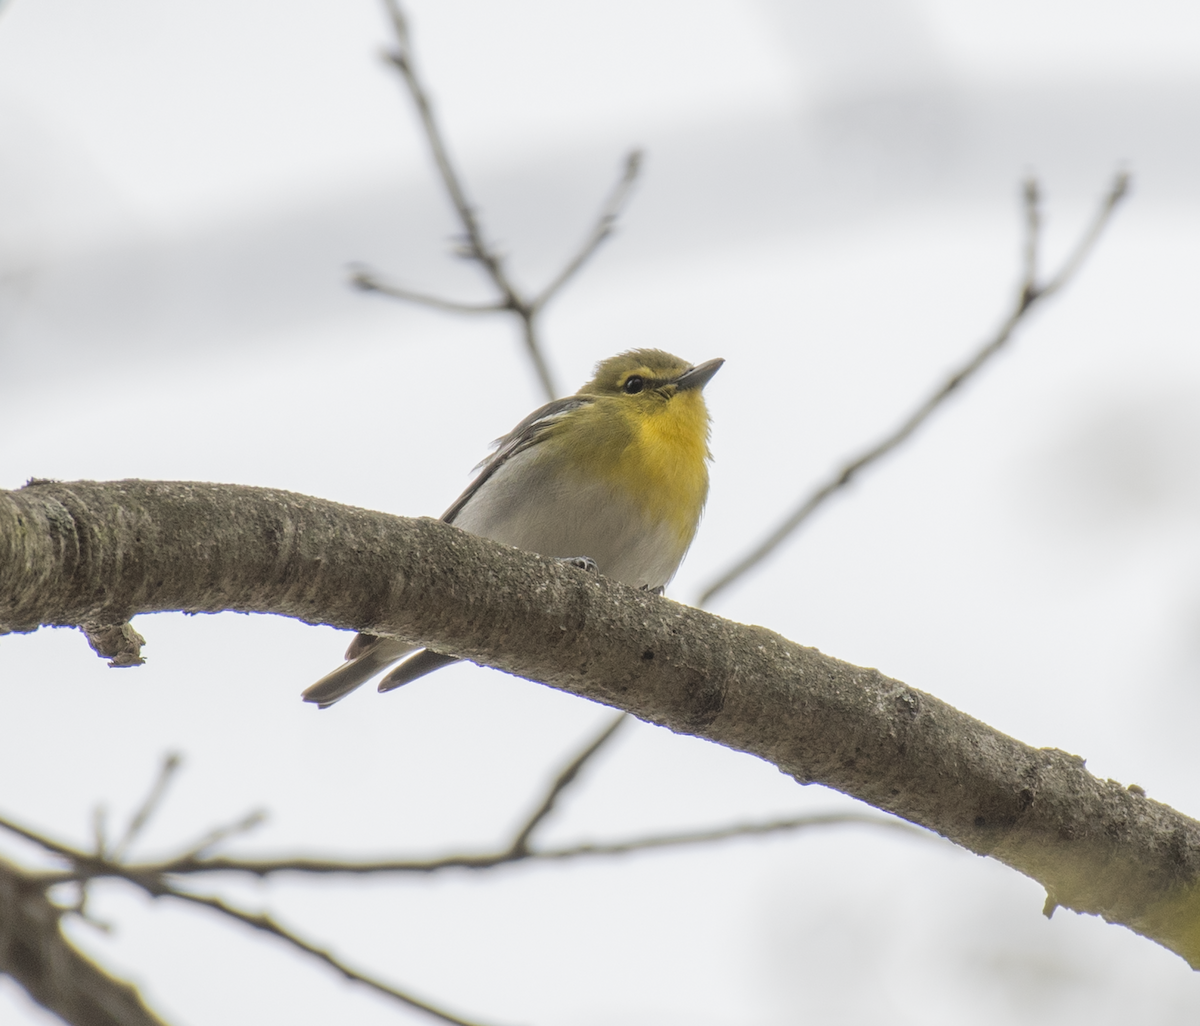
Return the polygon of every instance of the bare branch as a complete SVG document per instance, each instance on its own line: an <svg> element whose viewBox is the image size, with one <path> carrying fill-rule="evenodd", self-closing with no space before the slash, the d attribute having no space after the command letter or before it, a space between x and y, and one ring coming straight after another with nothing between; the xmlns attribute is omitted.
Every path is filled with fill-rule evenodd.
<svg viewBox="0 0 1200 1026"><path fill-rule="evenodd" d="M589 235L577 253L560 272L539 294L531 304L534 311L540 311L581 268L600 246L612 233L639 174L643 158L642 150L633 150L627 155L622 176L614 187Z"/></svg>
<svg viewBox="0 0 1200 1026"><path fill-rule="evenodd" d="M863 813L826 813L656 835L604 843L587 843L542 849L531 848L529 842L534 831L551 813L559 797L577 778L584 765L600 751L629 716L621 712L556 776L536 811L503 850L490 853L458 853L430 859L399 858L365 861L303 858L263 859L203 856L214 844L259 825L266 816L257 811L230 825L213 829L199 842L186 846L180 854L152 863L127 864L100 853L94 855L53 840L0 815L0 826L71 862L71 869L38 872L29 876L43 888L70 883L79 884L79 903L68 911L84 916L87 883L106 876L126 880L156 894L181 893L171 882L172 877L208 874L244 874L263 878L282 873L327 875L429 874L447 870L488 870L521 862L556 861L624 855L645 851L714 843L735 838L797 831L808 828L861 824L895 829L928 839L933 834L898 819Z"/></svg>
<svg viewBox="0 0 1200 1026"><path fill-rule="evenodd" d="M414 102L439 175L464 230L463 255L479 264L491 279L501 297L496 305L498 309L514 311L522 322L524 343L547 398L554 399L559 393L542 351L534 326L535 308L518 290L508 275L498 251L488 243L474 208L468 199L460 176L450 158L439 124L434 116L429 95L416 70L407 20L398 0L383 0L394 29L396 49L387 55L389 62L398 69ZM415 301L428 305L457 312L479 312L459 310L456 303L426 296ZM394 295L403 290L381 290Z"/></svg>
<svg viewBox="0 0 1200 1026"><path fill-rule="evenodd" d="M910 437L947 398L1005 346L1017 327L1036 304L1059 290L1072 279L1098 240L1118 203L1128 191L1129 175L1120 173L1102 202L1090 226L1058 273L1042 286L1031 275L1036 274L1040 223L1037 185L1031 181L1025 185L1026 235L1024 246L1024 274L1013 309L993 337L956 371L888 436L847 463L831 478L815 490L775 529L757 546L709 585L700 595L697 604L702 606L758 565L799 528L827 499L850 483L860 471L889 453Z"/></svg>
<svg viewBox="0 0 1200 1026"><path fill-rule="evenodd" d="M111 851L110 856L113 861L120 862L159 807L164 797L168 786L181 766L182 761L179 753L168 753L164 758L157 776L142 804L131 818L124 834Z"/></svg>
<svg viewBox="0 0 1200 1026"><path fill-rule="evenodd" d="M0 975L10 975L34 1001L72 1026L164 1026L164 1022L147 1007L134 987L108 974L70 944L59 927L63 911L46 896L44 884L14 864L0 858Z"/></svg>
<svg viewBox="0 0 1200 1026"><path fill-rule="evenodd" d="M407 872L428 873L446 869L485 869L525 861L560 861L578 858L616 856L657 849L712 843L739 837L754 836L845 824L864 824L897 829L927 838L933 835L901 821L863 813L821 814L695 831L688 831L604 844L592 843L535 851L526 844L534 828L548 815L557 797L571 784L584 764L604 745L624 720L624 714L606 726L603 732L558 775L541 807L507 850L488 856L449 856L435 860L396 860L370 863L311 860L247 860L198 858L202 846L193 846L184 855L158 864L123 865L113 860L74 849L0 817L1 826L72 862L72 869L24 876L39 896L56 883L80 883L80 903L71 911L84 916L85 884L102 876L130 882L155 897L166 897L205 907L252 928L267 933L316 958L345 977L436 1018L460 1026L473 1026L472 1022L354 968L265 914L244 911L217 897L193 894L173 884L170 877L187 874L234 873L265 876L286 872L317 874L369 874ZM4 863L0 861L0 911L4 908ZM63 912L42 898L55 921ZM88 1025L93 1021L67 1019Z"/></svg>
<svg viewBox="0 0 1200 1026"><path fill-rule="evenodd" d="M1129 173L1122 171L1117 175L1111 188L1096 212L1089 227L1077 244L1074 250L1053 278L1041 287L1039 298L1044 298L1058 291L1070 281L1090 254L1106 227L1115 208L1128 193L1131 180Z"/></svg>
<svg viewBox="0 0 1200 1026"><path fill-rule="evenodd" d="M620 841L582 844L516 851L510 847L501 852L477 854L454 854L428 859L391 859L364 861L329 859L245 859L224 857L196 860L171 860L155 864L128 866L121 871L141 876L222 873L251 875L262 878L283 873L330 875L428 874L454 870L485 871L522 862L559 861L630 854L666 848L695 846L739 838L792 832L815 828L846 825L878 826L930 839L936 835L898 819L865 813L831 813L803 815L756 823L733 824L721 827L654 835ZM73 878L69 872L55 878L60 881Z"/></svg>
<svg viewBox="0 0 1200 1026"><path fill-rule="evenodd" d="M397 0L384 0L394 30L396 50L386 55L389 62L399 70L417 109L437 169L464 229L466 238L465 254L483 266L498 288L510 300L516 300L517 294L505 271L500 257L487 242L473 207L467 198L461 179L450 157L440 128L434 115L428 93L416 70L407 19Z"/></svg>
<svg viewBox="0 0 1200 1026"><path fill-rule="evenodd" d="M579 249L558 274L533 299L525 295L510 278L499 250L487 239L475 207L468 199L462 177L450 156L427 89L416 68L407 18L398 0L383 0L394 31L395 49L385 57L398 70L415 105L437 172L464 231L459 255L480 265L499 294L495 301L486 303L466 303L388 284L366 269L357 269L351 280L357 287L448 312L466 314L510 312L520 320L522 341L547 399L553 399L560 395L536 328L539 312L579 271L611 233L629 197L641 167L642 153L635 150L626 157L623 173L603 205L598 218Z"/></svg>
<svg viewBox="0 0 1200 1026"><path fill-rule="evenodd" d="M145 865L125 865L114 859L90 854L48 838L5 817L0 816L0 827L43 847L48 852L66 859L72 864L69 870L28 873L11 868L12 872L21 872L27 889L33 888L54 912L55 926L63 911L43 897L45 890L57 884L77 882L82 885L99 878L121 879L139 887L154 897L171 897L210 908L247 925L272 934L326 963L344 976L444 1021L462 1026L479 1026L473 1020L466 1020L350 967L329 953L304 940L265 915L248 913L229 905L218 898L200 896L180 890L171 883L169 875L175 872L170 867L179 862L191 861L199 865L194 850L177 860L162 864L162 868ZM9 865L0 859L0 942L4 940L5 920L5 872ZM92 1026L93 1022L123 1026L125 1019L88 1019L78 1020L67 1018L69 1022L79 1022L81 1026ZM0 972L5 971L3 944L0 943ZM142 1021L131 1017L128 1021L136 1025ZM248 817L241 825L248 824L253 817ZM24 939L24 933L13 933ZM78 911L82 912L82 898Z"/></svg>
<svg viewBox="0 0 1200 1026"><path fill-rule="evenodd" d="M93 855L74 848L62 842L56 841L39 832L24 826L0 814L0 828L39 846L51 854L62 857L73 863L90 860L97 863L108 863L108 856L97 853ZM73 874L54 873L47 875L57 882L79 878Z"/></svg>
<svg viewBox="0 0 1200 1026"><path fill-rule="evenodd" d="M107 856L108 852L107 827L107 809L101 804L94 807L92 819L93 843L94 851L97 856L103 858Z"/></svg>
<svg viewBox="0 0 1200 1026"><path fill-rule="evenodd" d="M360 290L376 292L417 304L449 312L472 315L493 313L510 309L503 303L470 303L447 299L433 295L410 290L383 281L367 268L355 269L350 282Z"/></svg>
<svg viewBox="0 0 1200 1026"><path fill-rule="evenodd" d="M532 311L524 313L517 309L522 321L522 338L528 356L533 364L544 394L548 401L557 398L560 393L543 352L536 325L536 313Z"/></svg>
<svg viewBox="0 0 1200 1026"><path fill-rule="evenodd" d="M196 895L165 885L159 892L152 892L157 897L164 896L210 909L260 931L267 933L317 959L349 980L366 986L409 1007L423 1012L441 1021L459 1026L481 1026L478 1020L468 1020L353 968L329 952L305 940L267 915L250 913L232 906L219 898Z"/></svg>
<svg viewBox="0 0 1200 1026"><path fill-rule="evenodd" d="M866 813L848 812L808 814L765 821L654 835L611 842L592 842L541 849L511 845L492 853L459 853L424 859L345 860L333 858L299 858L265 859L226 857L205 857L190 848L180 855L152 863L119 864L55 842L0 815L0 828L12 831L71 861L71 869L39 872L30 876L44 886L88 881L107 877L127 880L145 888L160 886L151 881L168 881L172 877L214 874L239 874L264 878L278 874L341 875L431 874L449 870L485 871L521 862L558 861L630 854L667 848L694 846L739 838L800 831L813 828L849 825L877 826L932 840L935 834L899 819ZM602 744L623 721L619 716L596 741ZM600 747L595 741L590 754Z"/></svg>
<svg viewBox="0 0 1200 1026"><path fill-rule="evenodd" d="M733 824L711 829L650 836L622 842L587 844L531 852L529 857L538 860L566 860L578 858L621 855L666 848L694 846L741 838L799 831L814 828L851 825L865 825L893 830L925 839L934 839L936 835L898 819L863 813L831 813L806 815L758 823Z"/></svg>
<svg viewBox="0 0 1200 1026"><path fill-rule="evenodd" d="M549 789L539 807L518 832L509 849L511 854L524 856L529 854L529 840L535 830L551 813L559 796L573 783L584 766L607 742L626 719L627 714L620 713L562 770Z"/></svg>
<svg viewBox="0 0 1200 1026"><path fill-rule="evenodd" d="M1038 261L1040 245L1041 218L1040 213L1040 189L1037 179L1031 176L1024 184L1023 196L1026 218L1026 226L1024 252L1024 272L1019 292L1019 300L1027 306L1033 296L1038 283Z"/></svg>
<svg viewBox="0 0 1200 1026"><path fill-rule="evenodd" d="M183 854L178 858L199 858L215 847L235 837L251 832L267 820L267 811L259 809L251 812L239 820L212 829L198 840L185 848Z"/></svg>

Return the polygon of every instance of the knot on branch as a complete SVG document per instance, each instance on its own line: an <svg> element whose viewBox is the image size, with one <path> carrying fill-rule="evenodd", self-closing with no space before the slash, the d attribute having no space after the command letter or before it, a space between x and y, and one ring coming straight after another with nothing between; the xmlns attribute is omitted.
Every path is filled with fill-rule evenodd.
<svg viewBox="0 0 1200 1026"><path fill-rule="evenodd" d="M118 668L141 665L146 661L141 655L141 647L147 642L128 622L118 625L84 625L82 628L92 649L101 657L109 660L109 667Z"/></svg>

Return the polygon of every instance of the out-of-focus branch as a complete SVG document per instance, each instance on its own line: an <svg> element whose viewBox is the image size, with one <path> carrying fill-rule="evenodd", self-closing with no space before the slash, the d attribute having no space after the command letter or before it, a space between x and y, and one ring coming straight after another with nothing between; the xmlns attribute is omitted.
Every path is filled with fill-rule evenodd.
<svg viewBox="0 0 1200 1026"><path fill-rule="evenodd" d="M178 753L168 753L164 758L159 771L145 799L131 818L123 836L112 849L111 854L113 861L120 862L141 833L160 806L170 783L181 766L181 758ZM97 854L103 854L102 848Z"/></svg>
<svg viewBox="0 0 1200 1026"><path fill-rule="evenodd" d="M550 816L559 798L577 779L584 765L606 744L624 720L624 714L611 721L596 738L555 777L535 811L503 849L491 854L463 854L423 860L403 859L369 862L304 859L264 860L206 857L202 853L218 843L261 822L261 813L208 832L200 843L189 845L182 854L156 863L128 863L121 858L129 843L120 844L110 853L99 843L94 853L78 850L0 815L0 827L67 861L69 869L21 872L25 887L55 924L66 910L83 915L83 897L91 881L110 877L131 883L155 898L170 898L203 907L272 936L317 959L347 978L441 1020L459 1026L473 1026L472 1022L354 968L265 913L243 910L218 896L200 895L179 885L179 878L204 874L248 874L262 878L284 872L321 875L340 874L427 873L455 869L484 870L524 861L559 861L577 858L614 856L649 850L711 843L741 836L754 836L853 823L880 825L928 838L932 835L900 821L861 813L823 814L660 835L611 843L587 844L537 850L529 846L533 832ZM131 822L130 841L159 806L167 781L180 764L178 756L168 756L148 796ZM81 896L79 908L65 910L53 905L45 895L52 886L77 883ZM5 911L4 863L0 860L0 915ZM90 1026L90 1020L67 1020L82 1025ZM5 936L0 918L0 942ZM5 957L0 950L0 972ZM113 981L119 994L122 985Z"/></svg>
<svg viewBox="0 0 1200 1026"><path fill-rule="evenodd" d="M451 158L426 87L416 69L407 18L398 0L383 0L394 31L395 49L387 54L388 61L398 70L416 107L439 176L464 231L459 255L480 265L499 295L496 300L482 303L461 302L388 283L368 268L360 267L353 272L352 281L357 287L448 312L464 314L510 312L520 320L523 342L547 399L556 398L559 393L537 331L537 318L542 309L565 286L611 234L635 182L641 166L641 152L633 151L626 158L623 174L602 207L599 216L579 249L552 281L533 297L527 296L513 281L497 248L486 238L475 207L468 200L462 177Z"/></svg>
<svg viewBox="0 0 1200 1026"><path fill-rule="evenodd" d="M150 867L151 871L177 874L232 873L263 877L290 872L326 875L424 874L453 870L490 870L519 862L560 861L617 856L664 849L696 846L748 837L800 832L816 828L861 825L900 831L914 837L933 839L934 835L901 820L868 813L847 812L810 814L758 822L728 824L720 827L660 834L609 842L594 842L546 848L527 848L524 852L514 853L510 848L491 854L455 854L427 859L401 859L362 861L331 859L244 859L220 857L189 862L166 862ZM143 872L148 867L130 866L130 872ZM68 874L55 879L64 880L72 878Z"/></svg>
<svg viewBox="0 0 1200 1026"><path fill-rule="evenodd" d="M516 834L508 850L515 856L526 857L529 853L529 841L537 827L550 815L563 792L573 784L588 761L594 757L611 738L626 719L626 713L620 713L607 725L593 741L580 751L556 777L536 810Z"/></svg>
<svg viewBox="0 0 1200 1026"><path fill-rule="evenodd" d="M164 1026L164 1022L145 1005L136 988L108 974L70 944L59 927L64 910L49 899L45 882L5 859L0 859L0 974L12 977L34 1001L72 1026Z"/></svg>
<svg viewBox="0 0 1200 1026"><path fill-rule="evenodd" d="M247 875L261 878L290 873L327 876L350 875L431 874L454 870L486 871L524 862L555 862L636 854L649 851L704 845L741 838L790 833L839 826L863 826L878 827L929 840L936 836L905 821L870 813L846 812L842 813L813 813L758 822L735 823L717 827L650 835L609 842L596 842L514 851L511 845L491 853L457 853L430 858L400 858L365 860L333 858L257 858L222 856L199 857L187 854L151 863L120 864L81 853L63 854L63 846L0 815L0 827L62 854L72 862L71 869L47 870L29 875L42 886L115 878L137 882L203 875Z"/></svg>
<svg viewBox="0 0 1200 1026"><path fill-rule="evenodd" d="M848 484L864 469L892 451L909 438L943 402L1005 346L1018 326L1037 303L1056 293L1072 279L1094 247L1117 205L1128 192L1129 176L1123 172L1118 174L1084 234L1058 272L1043 284L1037 281L1037 272L1040 226L1039 193L1036 180L1027 181L1023 192L1026 226L1023 248L1023 275L1012 310L994 335L891 433L847 463L832 477L809 495L788 517L751 551L713 581L700 595L698 604L703 606L767 558L807 520L823 503Z"/></svg>
<svg viewBox="0 0 1200 1026"><path fill-rule="evenodd" d="M378 278L368 268L358 267L353 270L351 281L355 286L365 291L373 291L395 298L448 312L468 315L489 314L505 311L509 309L503 302L477 303L462 302L415 291L385 282Z"/></svg>
<svg viewBox="0 0 1200 1026"><path fill-rule="evenodd" d="M1038 289L1036 298L1043 299L1057 292L1072 279L1089 255L1105 229L1116 206L1127 195L1131 180L1129 173L1122 171L1117 174L1111 188L1102 201L1089 226L1059 270L1052 278Z"/></svg>
<svg viewBox="0 0 1200 1026"><path fill-rule="evenodd" d="M759 836L841 825L868 825L897 830L928 839L934 836L901 820L868 813L820 813L639 837L619 841L536 848L530 843L535 830L551 816L563 794L577 781L585 765L597 755L629 717L623 713L612 719L550 782L535 812L517 829L511 841L494 852L454 853L433 858L395 858L371 861L309 858L261 859L206 855L214 846L263 822L263 812L255 812L234 823L209 830L200 841L185 846L179 854L152 862L130 862L99 848L91 855L0 815L0 827L71 863L71 869L44 871L30 876L44 887L75 882L84 888L92 881L112 876L154 888L175 888L175 878L206 874L243 874L263 878L282 873L329 875L426 874L449 870L488 870L525 861L557 861L631 854L643 851L708 844L747 836Z"/></svg>
<svg viewBox="0 0 1200 1026"><path fill-rule="evenodd" d="M267 933L316 958L345 977L453 1026L482 1026L475 1020L466 1019L358 970L262 913L248 912L215 897L194 894L177 886L169 873L146 865L127 865L102 853L92 854L54 840L1 816L0 826L68 862L67 870L26 871L0 860L0 973L10 973L38 1002L76 1026L162 1026L161 1022L142 1006L135 990L98 969L71 948L58 930L58 921L67 910L53 904L46 894L51 886L74 881L85 887L94 880L106 878L125 880L156 898L166 897L209 908L238 922Z"/></svg>
<svg viewBox="0 0 1200 1026"><path fill-rule="evenodd" d="M574 276L614 230L618 219L640 172L643 156L641 150L632 150L626 157L623 174L611 192L590 232L575 255L551 282L531 301L534 312L542 309Z"/></svg>
<svg viewBox="0 0 1200 1026"><path fill-rule="evenodd" d="M317 959L349 980L363 985L406 1006L423 1012L440 1021L458 1026L482 1026L479 1021L466 1019L351 967L329 952L307 941L266 914L246 912L218 898L193 894L165 884L160 892L146 889L157 897L168 897L210 909L254 929L264 932Z"/></svg>
<svg viewBox="0 0 1200 1026"><path fill-rule="evenodd" d="M238 836L251 832L266 821L266 812L260 809L252 811L240 819L211 829L199 839L185 848L183 858L200 858L217 846Z"/></svg>

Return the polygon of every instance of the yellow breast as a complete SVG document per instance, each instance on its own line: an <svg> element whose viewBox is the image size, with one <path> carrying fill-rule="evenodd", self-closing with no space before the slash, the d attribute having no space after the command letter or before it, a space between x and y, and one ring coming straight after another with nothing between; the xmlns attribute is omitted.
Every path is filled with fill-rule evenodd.
<svg viewBox="0 0 1200 1026"><path fill-rule="evenodd" d="M576 465L585 468L593 480L603 480L617 493L627 496L651 523L670 525L684 550L692 540L707 496L709 418L701 391L685 391L659 402L634 404L619 398L602 398L577 412L581 415L570 432L579 459Z"/></svg>

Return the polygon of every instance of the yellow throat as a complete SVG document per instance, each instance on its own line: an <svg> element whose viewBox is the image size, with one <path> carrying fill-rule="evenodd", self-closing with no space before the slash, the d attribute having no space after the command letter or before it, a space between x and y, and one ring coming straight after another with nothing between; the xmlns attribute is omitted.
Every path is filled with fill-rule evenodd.
<svg viewBox="0 0 1200 1026"><path fill-rule="evenodd" d="M596 398L572 414L578 420L570 433L577 463L591 478L606 481L612 489L630 498L651 522L670 524L685 549L694 535L708 492L709 418L701 387L721 363L715 360L694 370L688 362L659 350L633 350L601 362L593 378L578 393ZM699 371L699 384L691 383Z"/></svg>

